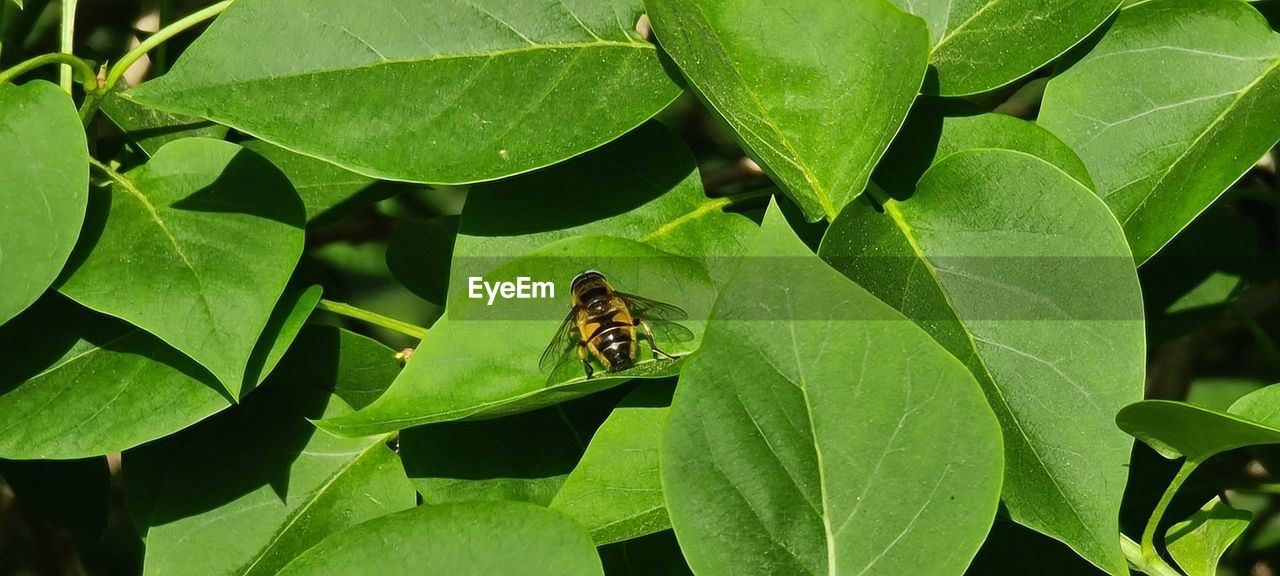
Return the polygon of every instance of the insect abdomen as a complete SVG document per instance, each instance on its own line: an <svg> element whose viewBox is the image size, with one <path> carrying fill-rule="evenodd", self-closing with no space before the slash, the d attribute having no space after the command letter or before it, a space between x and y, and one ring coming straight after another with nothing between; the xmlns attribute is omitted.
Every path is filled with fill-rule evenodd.
<svg viewBox="0 0 1280 576"><path fill-rule="evenodd" d="M593 338L591 344L598 357L602 360L610 370L620 370L630 367L634 361L635 355L635 334L634 327L626 324L614 324L598 332L597 336Z"/></svg>

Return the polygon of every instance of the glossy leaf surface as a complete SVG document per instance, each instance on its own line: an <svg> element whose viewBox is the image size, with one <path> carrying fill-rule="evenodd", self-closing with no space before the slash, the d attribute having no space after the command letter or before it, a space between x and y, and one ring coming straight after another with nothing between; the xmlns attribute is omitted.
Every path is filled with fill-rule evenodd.
<svg viewBox="0 0 1280 576"><path fill-rule="evenodd" d="M1122 233L1102 202L1086 187L1055 166L1025 153L1006 150L973 150L952 155L927 171L910 201L888 203L883 214L865 206L851 206L828 230L819 254L839 270L917 322L970 368L982 384L1004 430L1006 464L1003 499L1013 520L1065 542L1084 557L1115 575L1126 570L1115 536L1132 441L1113 426L1114 414L1142 396L1145 353L1141 297L1136 272Z"/></svg>
<svg viewBox="0 0 1280 576"><path fill-rule="evenodd" d="M434 422L529 411L615 386L628 379L670 377L679 369L669 361L653 361L646 343L639 349L637 366L621 373L605 373L597 363L596 374L590 381L572 357L549 374L539 371L539 358L570 309L570 280L584 269L602 270L616 288L675 305L687 310L690 320L679 322L695 334L692 341L659 343L674 354L691 352L723 278L755 227L746 217L721 212L725 202L704 197L691 156L670 131L652 123L616 143L561 166L472 190L461 220L451 268L452 279L445 316L433 326L398 379L378 402L351 416L319 423L334 433L362 435ZM555 298L505 300L471 296L470 278L513 282L522 277L555 283Z"/></svg>
<svg viewBox="0 0 1280 576"><path fill-rule="evenodd" d="M1027 75L1064 53L1104 23L1121 3L1115 0L892 0L901 8L924 19L929 27L931 39L930 65L938 76L928 92L948 96L960 96L990 91Z"/></svg>
<svg viewBox="0 0 1280 576"><path fill-rule="evenodd" d="M1078 152L1094 177L1098 191L1122 223L1138 263L1145 262L1204 210L1280 139L1280 37L1248 3L1226 0L1153 0L1124 9L1099 43L1082 60L1048 83L1039 121Z"/></svg>
<svg viewBox="0 0 1280 576"><path fill-rule="evenodd" d="M969 371L918 327L813 256L789 228L775 206L769 211L749 260L772 259L772 267L744 265L724 289L708 327L705 343L684 369L667 424L661 454L663 486L672 523L691 568L698 574L748 574L766 565L772 574L945 574L962 572L982 543L995 515L1002 469L999 427ZM785 272L787 283L777 283L777 272Z"/></svg>
<svg viewBox="0 0 1280 576"><path fill-rule="evenodd" d="M268 322L302 250L304 216L301 202L283 175L259 156L232 143L191 137L163 147L150 162L123 175L114 175L110 193L102 196L105 224L87 248L88 254L59 290L87 307L129 321L189 355L215 375L233 396L238 396L255 345Z"/></svg>
<svg viewBox="0 0 1280 576"><path fill-rule="evenodd" d="M664 425L668 415L672 388L658 383L645 383L622 401L591 438L584 454L550 503L550 507L566 513L591 531L593 540L599 545L628 540L670 528L662 492L658 454Z"/></svg>
<svg viewBox="0 0 1280 576"><path fill-rule="evenodd" d="M567 0L550 4L496 0L453 0L429 3L396 0L376 8L340 0L245 1L232 7L190 47L167 75L136 88L134 99L157 108L208 118L293 150L376 178L445 184L490 180L546 166L598 146L640 125L680 94L660 63L656 49L634 30L642 10L638 0ZM268 53L306 54L306 58L261 58Z"/></svg>
<svg viewBox="0 0 1280 576"><path fill-rule="evenodd" d="M1235 509L1222 500L1215 498L1189 518L1170 527L1165 537L1166 545L1170 554L1188 576L1216 576L1219 561L1227 550L1248 526L1252 516L1249 512Z"/></svg>
<svg viewBox="0 0 1280 576"><path fill-rule="evenodd" d="M305 553L280 572L281 576L357 576L371 573L396 574L518 574L530 576L598 576L603 574L599 559L586 532L563 515L532 504L511 502L471 502L421 507L370 521L329 538Z"/></svg>
<svg viewBox="0 0 1280 576"><path fill-rule="evenodd" d="M705 103L731 126L736 138L812 220L835 218L843 206L863 192L875 164L899 129L924 79L927 58L928 32L920 20L904 14L884 0L845 2L806 0L781 3L764 0L647 0L646 5L659 40Z"/></svg>
<svg viewBox="0 0 1280 576"><path fill-rule="evenodd" d="M72 251L84 220L88 200L89 170L86 140L72 100L55 85L40 80L21 85L0 84L0 250L0 324L4 324L36 301L58 276Z"/></svg>

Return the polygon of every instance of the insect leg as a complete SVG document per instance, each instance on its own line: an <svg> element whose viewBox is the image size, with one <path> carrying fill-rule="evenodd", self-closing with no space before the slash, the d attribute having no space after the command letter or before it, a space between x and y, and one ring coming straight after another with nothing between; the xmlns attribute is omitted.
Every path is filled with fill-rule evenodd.
<svg viewBox="0 0 1280 576"><path fill-rule="evenodd" d="M655 359L660 355L670 360L674 360L676 358L658 348L656 344L652 331L648 323L642 319L638 319L638 324L642 329L654 355Z"/></svg>
<svg viewBox="0 0 1280 576"><path fill-rule="evenodd" d="M587 353L587 348L585 340L578 343L578 355L583 367L588 380L592 378L594 371L590 363Z"/></svg>

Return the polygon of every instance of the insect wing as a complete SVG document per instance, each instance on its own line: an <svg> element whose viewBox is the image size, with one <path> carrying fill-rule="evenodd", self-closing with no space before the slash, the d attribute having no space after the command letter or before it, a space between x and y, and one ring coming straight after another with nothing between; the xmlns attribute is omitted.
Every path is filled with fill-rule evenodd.
<svg viewBox="0 0 1280 576"><path fill-rule="evenodd" d="M577 343L576 332L574 321L577 309L573 308L557 329L556 334L543 352L539 362L539 370L544 373L550 373L566 358Z"/></svg>
<svg viewBox="0 0 1280 576"><path fill-rule="evenodd" d="M628 293L617 292L618 296L624 300L633 316L650 321L678 321L687 319L688 315L684 310L676 306Z"/></svg>
<svg viewBox="0 0 1280 576"><path fill-rule="evenodd" d="M688 342L694 339L693 332L675 321L687 319L687 313L681 308L654 300L627 293L621 293L617 294L624 300L633 316L638 320L643 320L652 330L657 340L668 342Z"/></svg>

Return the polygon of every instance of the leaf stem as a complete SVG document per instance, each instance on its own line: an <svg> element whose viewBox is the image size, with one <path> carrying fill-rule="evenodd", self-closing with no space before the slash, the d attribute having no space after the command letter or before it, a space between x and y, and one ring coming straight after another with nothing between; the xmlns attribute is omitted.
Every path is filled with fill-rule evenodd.
<svg viewBox="0 0 1280 576"><path fill-rule="evenodd" d="M1172 480L1159 501L1154 508L1143 532L1140 549L1140 553L1147 566L1154 566L1159 565L1168 566L1158 552L1155 542L1157 529L1166 511L1180 488L1198 467L1202 461L1187 459ZM1177 574L1176 570L1172 573Z"/></svg>
<svg viewBox="0 0 1280 576"><path fill-rule="evenodd" d="M344 303L321 299L317 307L319 309L356 319L412 337L420 340L426 336L428 329L388 317Z"/></svg>
<svg viewBox="0 0 1280 576"><path fill-rule="evenodd" d="M96 83L96 74L88 63L74 55L61 53L50 53L31 58L16 65L6 70L0 71L0 85L3 85L34 69L47 64L56 63L63 63L69 65L81 74L82 80L87 90Z"/></svg>
<svg viewBox="0 0 1280 576"><path fill-rule="evenodd" d="M767 188L718 197L712 200L723 201L722 208L733 207L744 205L760 199L766 199L771 198L778 189L771 187Z"/></svg>
<svg viewBox="0 0 1280 576"><path fill-rule="evenodd" d="M126 182L127 180L124 176L114 169L91 156L89 158L90 165L99 169L111 180L118 183Z"/></svg>
<svg viewBox="0 0 1280 576"><path fill-rule="evenodd" d="M224 0L189 15L161 29L149 37L127 53L111 67L106 79L104 91L108 91L115 87L126 71L138 60L148 52L176 35L190 28L222 13L232 4L235 0Z"/></svg>
<svg viewBox="0 0 1280 576"><path fill-rule="evenodd" d="M69 56L73 55L74 27L78 0L62 0L60 39L60 52ZM72 91L72 82L73 72L70 65L63 65L60 70L60 85L69 95Z"/></svg>
<svg viewBox="0 0 1280 576"><path fill-rule="evenodd" d="M143 41L136 47L127 53L109 69L101 86L97 89L89 92L81 106L79 112L83 123L87 125L96 111L102 99L114 89L128 69L148 52L180 33L222 13L232 4L235 0L224 0L187 16L161 29Z"/></svg>
<svg viewBox="0 0 1280 576"><path fill-rule="evenodd" d="M1151 576L1183 576L1177 571L1161 560L1158 564L1150 564L1144 557L1140 549L1140 545L1122 533L1120 539L1121 548L1132 568Z"/></svg>

